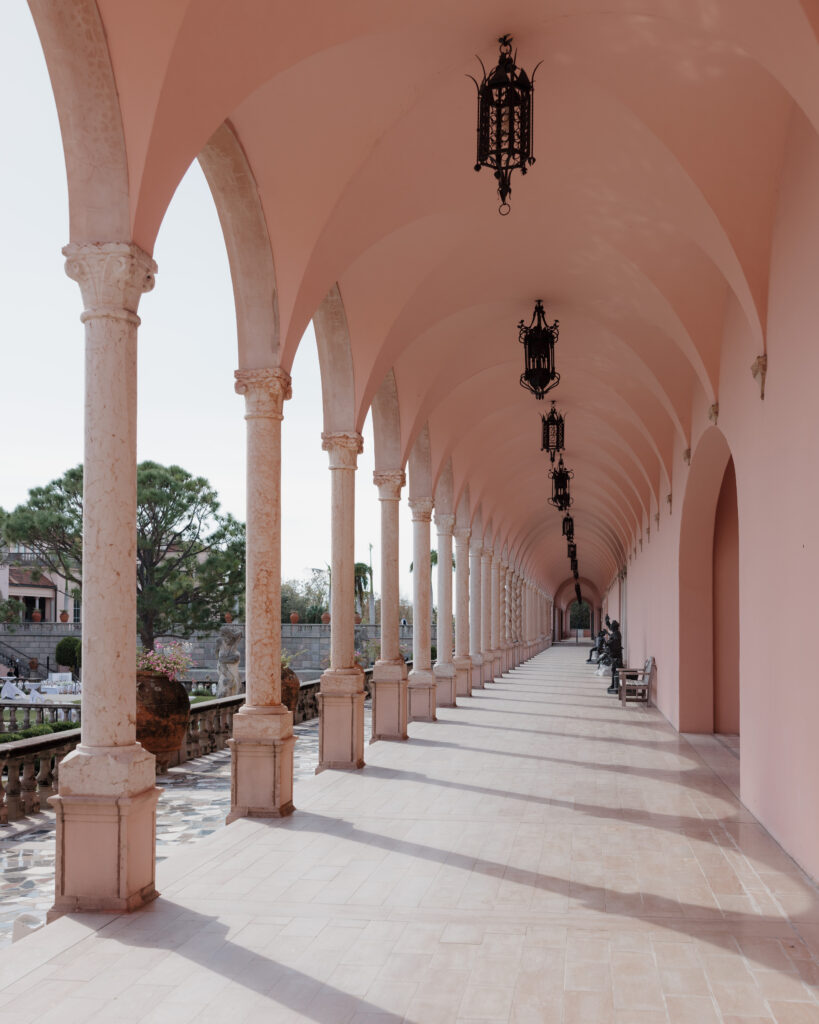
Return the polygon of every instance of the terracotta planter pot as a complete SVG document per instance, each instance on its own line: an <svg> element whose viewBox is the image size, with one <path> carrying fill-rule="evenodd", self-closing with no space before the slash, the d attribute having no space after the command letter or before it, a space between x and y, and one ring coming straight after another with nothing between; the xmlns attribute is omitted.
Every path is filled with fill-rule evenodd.
<svg viewBox="0 0 819 1024"><path fill-rule="evenodd" d="M232 622L233 617L231 613L227 611L224 615L224 620L228 623Z"/></svg>
<svg viewBox="0 0 819 1024"><path fill-rule="evenodd" d="M282 666L281 677L282 684L281 689L281 695L282 703L286 705L289 711L295 714L298 704L300 689L300 681L296 673L288 666Z"/></svg>
<svg viewBox="0 0 819 1024"><path fill-rule="evenodd" d="M60 622L65 623L69 622L69 617L68 612L64 610L60 614L59 619L60 617Z"/></svg>
<svg viewBox="0 0 819 1024"><path fill-rule="evenodd" d="M33 671L38 668L39 663L37 658L33 658L29 660L29 669Z"/></svg>
<svg viewBox="0 0 819 1024"><path fill-rule="evenodd" d="M299 622L299 613L294 611L290 613L290 616L289 616L291 624L295 624Z"/></svg>
<svg viewBox="0 0 819 1024"><path fill-rule="evenodd" d="M182 683L158 672L138 671L137 676L137 703L136 738L145 748L156 756L159 773L165 772L171 754L179 749L186 735L190 716L190 701Z"/></svg>
<svg viewBox="0 0 819 1024"><path fill-rule="evenodd" d="M360 614L356 613L354 617L355 624L361 624L362 620L362 616Z"/></svg>
<svg viewBox="0 0 819 1024"><path fill-rule="evenodd" d="M38 610L33 610L31 617L31 621L36 622L40 622L42 618L42 613Z"/></svg>
<svg viewBox="0 0 819 1024"><path fill-rule="evenodd" d="M324 624L328 624L330 621L330 614L326 612L322 614L321 618L321 622Z"/></svg>

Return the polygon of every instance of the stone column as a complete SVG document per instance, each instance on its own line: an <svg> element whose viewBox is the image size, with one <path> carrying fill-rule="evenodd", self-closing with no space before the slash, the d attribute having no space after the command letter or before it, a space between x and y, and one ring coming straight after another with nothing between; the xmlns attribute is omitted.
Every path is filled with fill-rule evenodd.
<svg viewBox="0 0 819 1024"><path fill-rule="evenodd" d="M483 675L484 683L491 682L494 677L494 665L491 638L492 610L492 572L493 554L491 549L484 547L482 553L482 595L481 599L482 613L482 620L481 641L483 660Z"/></svg>
<svg viewBox="0 0 819 1024"><path fill-rule="evenodd" d="M233 718L233 738L228 742L231 749L231 806L228 823L240 817L280 817L293 812L293 714L281 701L281 431L283 402L291 397L290 377L279 368L242 369L235 372L235 391L245 397L247 506L246 626L246 703Z"/></svg>
<svg viewBox="0 0 819 1024"><path fill-rule="evenodd" d="M469 559L469 549L470 531L468 527L459 527L454 532L456 548L455 552L456 568L456 626L454 663L456 672L456 695L461 696L471 696L472 686L471 676L472 662L469 653L470 636L469 607L469 588L470 582Z"/></svg>
<svg viewBox="0 0 819 1024"><path fill-rule="evenodd" d="M511 645L510 652L510 664L513 669L517 667L520 662L520 652L518 622L519 604L518 581L518 574L515 570L510 570L509 581L509 589L511 605L510 622L510 641Z"/></svg>
<svg viewBox="0 0 819 1024"><path fill-rule="evenodd" d="M155 758L136 741L136 530L137 310L141 294L153 288L156 263L137 246L126 243L72 243L64 248L66 274L79 284L85 309L80 318L85 326L85 408L83 500L83 706L81 743L60 764L59 793L49 799L57 814L55 901L48 919L76 911L131 911L155 898L155 810L159 791L155 784Z"/></svg>
<svg viewBox="0 0 819 1024"><path fill-rule="evenodd" d="M435 523L437 531L438 575L437 656L433 671L436 681L436 702L438 707L456 707L456 672L453 659L452 610L452 540L455 517L452 513L435 512Z"/></svg>
<svg viewBox="0 0 819 1024"><path fill-rule="evenodd" d="M478 689L483 688L482 620L482 559L483 553L481 537L473 534L470 543L470 576L469 580L470 594L469 608L470 622L469 635L471 668L471 689Z"/></svg>
<svg viewBox="0 0 819 1024"><path fill-rule="evenodd" d="M500 559L495 557L492 564L491 575L491 633L490 637L492 660L492 679L500 678L501 672L500 663L501 659L500 642Z"/></svg>
<svg viewBox="0 0 819 1024"><path fill-rule="evenodd" d="M375 470L373 477L381 506L381 651L373 669L372 733L371 742L378 740L407 740L408 715L407 668L400 651L399 613L399 505L401 490L405 483L405 473L400 470L380 472Z"/></svg>
<svg viewBox="0 0 819 1024"><path fill-rule="evenodd" d="M413 524L413 667L409 674L409 720L432 721L436 720L436 680L431 668L431 605L430 526L433 503L431 498L409 500Z"/></svg>
<svg viewBox="0 0 819 1024"><path fill-rule="evenodd" d="M499 566L499 616L498 649L500 666L498 675L503 675L508 669L509 625L508 619L509 609L507 582L509 575L509 568L507 563L502 561Z"/></svg>
<svg viewBox="0 0 819 1024"><path fill-rule="evenodd" d="M319 697L319 760L316 773L329 768L344 769L358 769L364 766L364 673L355 661L354 608L354 502L357 456L362 450L362 436L354 432L322 433L322 448L328 452L331 475L331 641L330 667L322 674Z"/></svg>

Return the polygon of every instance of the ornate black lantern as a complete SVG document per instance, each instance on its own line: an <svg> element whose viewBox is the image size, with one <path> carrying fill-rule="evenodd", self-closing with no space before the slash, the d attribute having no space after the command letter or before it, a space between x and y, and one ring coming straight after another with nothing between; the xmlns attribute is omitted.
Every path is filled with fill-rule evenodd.
<svg viewBox="0 0 819 1024"><path fill-rule="evenodd" d="M570 564L571 570L576 576L578 572L578 562L577 558L572 558Z"/></svg>
<svg viewBox="0 0 819 1024"><path fill-rule="evenodd" d="M570 495L569 484L574 475L572 471L566 468L561 454L557 467L549 471L549 476L552 481L552 496L548 502L560 511L567 511L571 506L573 500Z"/></svg>
<svg viewBox="0 0 819 1024"><path fill-rule="evenodd" d="M555 320L551 325L547 321L542 300L537 300L530 325L526 326L523 320L518 323L519 341L524 345L525 355L525 369L520 378L521 386L533 393L538 400L560 383L560 374L555 370L554 355L554 348L559 332L559 321Z"/></svg>
<svg viewBox="0 0 819 1024"><path fill-rule="evenodd" d="M578 605L582 605L583 601L581 590L579 583L575 583L575 593Z"/></svg>
<svg viewBox="0 0 819 1024"><path fill-rule="evenodd" d="M569 542L567 546L567 552L569 559L573 560L577 558L577 546L574 542Z"/></svg>
<svg viewBox="0 0 819 1024"><path fill-rule="evenodd" d="M512 36L504 35L498 40L500 51L498 63L488 74L482 61L483 78L480 83L472 76L478 90L477 156L475 171L485 166L492 170L498 183L499 211L504 216L510 212L511 174L516 168L524 175L535 160L531 153L532 137L532 103L534 72L531 79L515 62L516 54L512 56Z"/></svg>
<svg viewBox="0 0 819 1024"><path fill-rule="evenodd" d="M573 517L569 514L564 516L562 523L562 531L568 542L573 544L574 540L574 524Z"/></svg>
<svg viewBox="0 0 819 1024"><path fill-rule="evenodd" d="M552 401L552 407L547 417L542 414L542 451L548 451L551 463L554 463L556 454L564 450L565 425L563 415L557 412L554 401Z"/></svg>

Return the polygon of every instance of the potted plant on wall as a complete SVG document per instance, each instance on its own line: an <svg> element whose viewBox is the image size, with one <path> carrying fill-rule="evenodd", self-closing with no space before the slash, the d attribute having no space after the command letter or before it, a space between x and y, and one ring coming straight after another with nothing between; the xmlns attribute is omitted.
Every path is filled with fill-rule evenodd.
<svg viewBox="0 0 819 1024"><path fill-rule="evenodd" d="M190 717L190 699L179 678L192 664L188 644L173 641L166 644L156 644L154 649L140 650L137 656L137 705L136 738L145 748L156 756L158 773L165 773L171 755L180 748L185 737Z"/></svg>

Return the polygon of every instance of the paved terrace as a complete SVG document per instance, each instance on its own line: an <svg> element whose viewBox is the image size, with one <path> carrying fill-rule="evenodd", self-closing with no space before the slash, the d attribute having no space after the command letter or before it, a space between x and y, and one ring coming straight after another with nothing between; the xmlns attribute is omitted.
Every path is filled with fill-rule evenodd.
<svg viewBox="0 0 819 1024"><path fill-rule="evenodd" d="M708 744L693 745L673 731L655 709L619 708L576 648L557 646L428 724L411 725L412 742L369 746L367 769L355 774L328 772L297 784L297 814L283 823L242 820L168 856L159 866L160 901L134 916L64 918L5 951L0 962L0 1021L29 1022L295 1022L380 1024L488 1021L575 1024L729 1024L812 1024L819 1021L819 903L816 890L701 757Z"/></svg>

